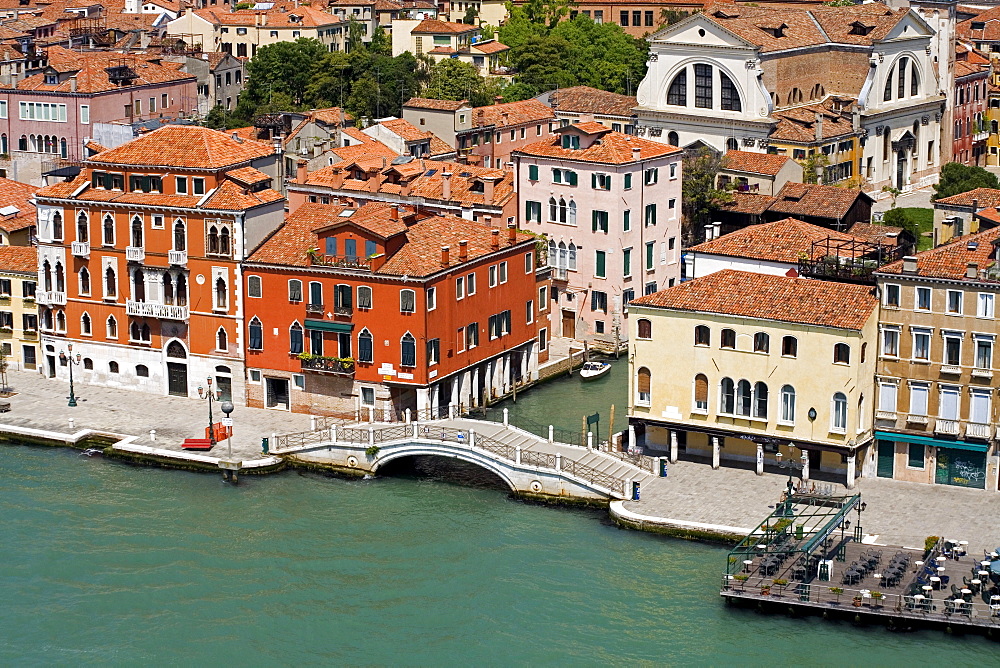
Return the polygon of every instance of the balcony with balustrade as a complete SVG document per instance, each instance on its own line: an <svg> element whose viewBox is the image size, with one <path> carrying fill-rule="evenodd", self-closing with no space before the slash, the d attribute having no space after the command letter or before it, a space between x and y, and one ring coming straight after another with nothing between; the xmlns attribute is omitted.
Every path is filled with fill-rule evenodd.
<svg viewBox="0 0 1000 668"><path fill-rule="evenodd" d="M63 291L36 291L35 298L37 304L44 305L57 305L61 306L67 303L66 293Z"/></svg>
<svg viewBox="0 0 1000 668"><path fill-rule="evenodd" d="M71 255L78 257L89 257L90 251L90 245L88 242L74 241L71 244Z"/></svg>
<svg viewBox="0 0 1000 668"><path fill-rule="evenodd" d="M321 303L306 303L306 313L310 315L317 315L322 316L324 312L324 305Z"/></svg>
<svg viewBox="0 0 1000 668"><path fill-rule="evenodd" d="M145 251L143 247L133 246L128 246L126 249L126 260L130 262L141 262L145 260Z"/></svg>
<svg viewBox="0 0 1000 668"><path fill-rule="evenodd" d="M300 357L302 371L310 371L348 377L353 377L355 373L355 361L350 358L339 358L319 356L305 355Z"/></svg>
<svg viewBox="0 0 1000 668"><path fill-rule="evenodd" d="M993 428L990 424L974 422L967 422L965 433L966 438L986 440L990 440L993 435Z"/></svg>
<svg viewBox="0 0 1000 668"><path fill-rule="evenodd" d="M354 255L350 256L340 255L328 255L317 252L309 253L309 261L310 265L331 267L369 272L381 265L385 259L385 255L379 255L372 258L364 258Z"/></svg>
<svg viewBox="0 0 1000 668"><path fill-rule="evenodd" d="M184 305L179 305L161 304L128 300L126 303L126 312L128 316L145 317L173 320L187 320L189 316L188 306Z"/></svg>
<svg viewBox="0 0 1000 668"><path fill-rule="evenodd" d="M182 250L170 250L168 253L168 260L170 265L179 266L186 266L187 262L187 252Z"/></svg>
<svg viewBox="0 0 1000 668"><path fill-rule="evenodd" d="M934 432L938 434L952 436L958 436L961 432L961 423L959 420L939 418L935 420Z"/></svg>

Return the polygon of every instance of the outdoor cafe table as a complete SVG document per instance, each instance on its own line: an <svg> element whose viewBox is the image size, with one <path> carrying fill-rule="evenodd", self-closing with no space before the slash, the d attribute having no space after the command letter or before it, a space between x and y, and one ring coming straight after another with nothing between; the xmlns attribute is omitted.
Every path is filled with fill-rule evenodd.
<svg viewBox="0 0 1000 668"><path fill-rule="evenodd" d="M969 601L971 602L971 598L972 592L969 588L964 588L960 590L964 600Z"/></svg>
<svg viewBox="0 0 1000 668"><path fill-rule="evenodd" d="M941 589L941 578L937 576L933 576L929 578L932 585L923 587L928 590L933 589Z"/></svg>
<svg viewBox="0 0 1000 668"><path fill-rule="evenodd" d="M980 589L982 584L981 580L977 578L977 579L970 580L970 583L974 592L978 592Z"/></svg>

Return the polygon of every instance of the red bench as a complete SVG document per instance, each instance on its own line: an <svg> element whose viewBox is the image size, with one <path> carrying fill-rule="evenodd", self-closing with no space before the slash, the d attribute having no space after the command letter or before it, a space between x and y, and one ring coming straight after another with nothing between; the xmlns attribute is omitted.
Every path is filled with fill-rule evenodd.
<svg viewBox="0 0 1000 668"><path fill-rule="evenodd" d="M189 438L184 440L181 447L186 450L202 450L206 451L211 449L213 447L210 439Z"/></svg>

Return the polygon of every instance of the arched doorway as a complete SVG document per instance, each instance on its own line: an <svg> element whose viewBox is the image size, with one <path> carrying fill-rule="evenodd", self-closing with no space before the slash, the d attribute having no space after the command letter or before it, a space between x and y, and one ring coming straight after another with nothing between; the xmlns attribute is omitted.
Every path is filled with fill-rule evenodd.
<svg viewBox="0 0 1000 668"><path fill-rule="evenodd" d="M175 396L188 396L188 370L186 360L187 355L185 347L181 342L174 340L169 343L166 349L168 380L168 394Z"/></svg>
<svg viewBox="0 0 1000 668"><path fill-rule="evenodd" d="M221 394L220 401L232 401L232 377L230 367L223 365L215 366L217 389Z"/></svg>

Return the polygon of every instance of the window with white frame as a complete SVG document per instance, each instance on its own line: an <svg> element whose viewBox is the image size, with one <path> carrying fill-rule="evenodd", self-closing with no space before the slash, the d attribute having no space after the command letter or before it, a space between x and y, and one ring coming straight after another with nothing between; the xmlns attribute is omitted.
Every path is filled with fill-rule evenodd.
<svg viewBox="0 0 1000 668"><path fill-rule="evenodd" d="M63 122L67 122L67 104L20 101L19 104L19 120Z"/></svg>
<svg viewBox="0 0 1000 668"><path fill-rule="evenodd" d="M898 386L896 382L888 381L880 381L879 386L878 405L877 410L881 412L890 413L896 413L897 407L897 400Z"/></svg>
<svg viewBox="0 0 1000 668"><path fill-rule="evenodd" d="M991 396L991 391L987 389L973 388L971 391L969 416L969 422L976 425L988 425L990 422Z"/></svg>
<svg viewBox="0 0 1000 668"><path fill-rule="evenodd" d="M960 388L957 386L939 386L939 412L938 417L944 420L959 420L960 393Z"/></svg>
<svg viewBox="0 0 1000 668"><path fill-rule="evenodd" d="M978 293L977 300L977 318L993 319L995 311L994 305L995 297L994 293Z"/></svg>
<svg viewBox="0 0 1000 668"><path fill-rule="evenodd" d="M963 311L962 306L962 301L963 293L959 290L947 290L946 312L949 314L956 315L961 315Z"/></svg>
<svg viewBox="0 0 1000 668"><path fill-rule="evenodd" d="M426 291L426 310L431 311L435 310L436 306L436 287L429 287Z"/></svg>
<svg viewBox="0 0 1000 668"><path fill-rule="evenodd" d="M260 276L252 275L248 277L248 287L247 291L248 297L255 298L262 298L262 282Z"/></svg>
<svg viewBox="0 0 1000 668"><path fill-rule="evenodd" d="M458 277L455 281L455 289L456 301L464 299L465 295L465 277Z"/></svg>
<svg viewBox="0 0 1000 668"><path fill-rule="evenodd" d="M795 421L795 408L796 396L794 388L790 385L784 385L781 389L781 409L779 421L780 424L792 425Z"/></svg>
<svg viewBox="0 0 1000 668"><path fill-rule="evenodd" d="M411 313L415 312L415 291L408 289L404 289L400 291L400 312L405 313Z"/></svg>
<svg viewBox="0 0 1000 668"><path fill-rule="evenodd" d="M930 329L918 328L911 329L912 347L912 359L922 361L930 361L930 356L931 338L932 334Z"/></svg>
<svg viewBox="0 0 1000 668"><path fill-rule="evenodd" d="M891 308L898 308L900 304L900 285L896 284L886 284L884 291L884 305Z"/></svg>
<svg viewBox="0 0 1000 668"><path fill-rule="evenodd" d="M707 376L703 374L696 374L694 381L694 405L693 412L704 414L708 413L709 389L709 382Z"/></svg>
<svg viewBox="0 0 1000 668"><path fill-rule="evenodd" d="M466 276L466 295L471 296L475 295L476 291L476 273L471 273Z"/></svg>
<svg viewBox="0 0 1000 668"><path fill-rule="evenodd" d="M931 296L932 298L932 291L930 287L915 287L915 310L924 311L930 311L932 308Z"/></svg>
<svg viewBox="0 0 1000 668"><path fill-rule="evenodd" d="M975 351L974 368L981 370L990 370L992 367L992 354L994 339L993 335L975 334L973 336L975 344Z"/></svg>
<svg viewBox="0 0 1000 668"><path fill-rule="evenodd" d="M832 401L831 422L831 432L836 433L846 433L848 421L848 407L847 398L844 393L838 392L833 395Z"/></svg>
<svg viewBox="0 0 1000 668"><path fill-rule="evenodd" d="M499 279L499 284L505 284L508 279L508 275L507 271L508 267L508 263L505 261L499 263L498 267Z"/></svg>
<svg viewBox="0 0 1000 668"><path fill-rule="evenodd" d="M909 415L912 417L923 417L927 416L928 412L929 384L924 382L910 382L909 387L910 392L909 401Z"/></svg>
<svg viewBox="0 0 1000 668"><path fill-rule="evenodd" d="M899 351L900 328L897 326L887 326L882 329L881 335L882 339L882 355L886 357L898 357Z"/></svg>
<svg viewBox="0 0 1000 668"><path fill-rule="evenodd" d="M947 331L942 333L944 341L944 348L942 360L942 365L959 367L961 363L961 355L962 333Z"/></svg>

